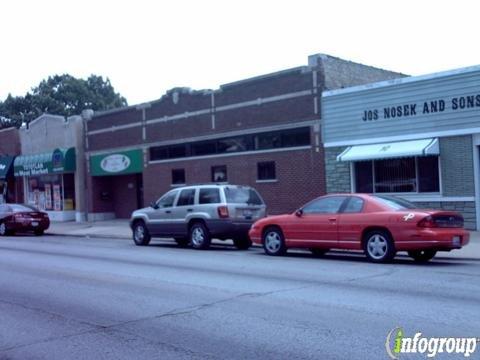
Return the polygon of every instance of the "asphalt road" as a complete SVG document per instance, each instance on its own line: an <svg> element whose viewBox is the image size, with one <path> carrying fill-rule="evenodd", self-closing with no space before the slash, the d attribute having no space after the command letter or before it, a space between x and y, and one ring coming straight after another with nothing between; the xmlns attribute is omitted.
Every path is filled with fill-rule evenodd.
<svg viewBox="0 0 480 360"><path fill-rule="evenodd" d="M405 258L388 265L369 264L362 256L337 254L316 259L306 252L294 252L283 258L266 257L261 249L238 251L229 246L219 246L206 252L178 248L170 242L156 241L149 247L136 247L128 240L88 239L81 238L19 236L11 238L0 238L0 359L281 359L387 359L385 344L387 332L400 325L409 337L419 330L426 336L480 337L480 261L438 258L427 265L417 265ZM480 358L480 348L469 358ZM402 359L427 357L401 355Z"/></svg>

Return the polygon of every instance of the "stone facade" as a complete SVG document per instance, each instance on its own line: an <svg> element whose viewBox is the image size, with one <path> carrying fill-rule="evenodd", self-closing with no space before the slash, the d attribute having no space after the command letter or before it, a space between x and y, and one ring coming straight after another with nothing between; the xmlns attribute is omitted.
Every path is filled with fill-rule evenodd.
<svg viewBox="0 0 480 360"><path fill-rule="evenodd" d="M344 151L347 147L335 147L331 148L325 148L325 163L326 183L327 193L346 193L352 191L350 173L350 163L337 161L337 156Z"/></svg>

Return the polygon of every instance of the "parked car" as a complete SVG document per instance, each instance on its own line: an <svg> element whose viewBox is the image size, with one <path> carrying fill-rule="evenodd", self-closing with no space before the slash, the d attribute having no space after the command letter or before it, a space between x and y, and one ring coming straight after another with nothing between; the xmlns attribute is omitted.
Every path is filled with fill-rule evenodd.
<svg viewBox="0 0 480 360"><path fill-rule="evenodd" d="M293 214L267 217L256 222L249 233L253 243L262 244L267 255L282 255L290 248L309 248L315 255L321 255L334 248L340 249L363 250L368 258L374 262L385 262L393 259L397 251L406 251L415 261L427 261L433 258L438 251L448 251L461 248L469 242L469 233L465 230L463 217L458 212L448 211L419 209L412 203L392 196L357 194L334 194L320 197L308 203Z"/></svg>
<svg viewBox="0 0 480 360"><path fill-rule="evenodd" d="M35 235L43 235L44 231L49 228L50 222L48 214L39 210L31 205L23 204L0 204L0 236L12 235L16 232L33 231Z"/></svg>
<svg viewBox="0 0 480 360"><path fill-rule="evenodd" d="M208 249L212 238L217 238L222 240L233 239L235 246L239 249L248 249L252 244L247 234L253 222L265 216L266 207L261 197L255 189L246 186L210 184L180 187L167 192L149 207L137 210L132 213L130 224L133 234L133 239L136 245L148 245L152 236L165 237L173 237L178 244L182 246L190 245L197 249Z"/></svg>

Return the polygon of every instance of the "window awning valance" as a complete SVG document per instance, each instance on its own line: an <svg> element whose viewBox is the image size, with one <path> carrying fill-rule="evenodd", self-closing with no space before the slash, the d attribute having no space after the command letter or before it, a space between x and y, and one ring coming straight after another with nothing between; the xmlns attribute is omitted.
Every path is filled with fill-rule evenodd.
<svg viewBox="0 0 480 360"><path fill-rule="evenodd" d="M406 157L418 156L439 155L439 143L437 138L428 138L430 139L413 140L397 142L350 146L337 157L337 161L357 161Z"/></svg>

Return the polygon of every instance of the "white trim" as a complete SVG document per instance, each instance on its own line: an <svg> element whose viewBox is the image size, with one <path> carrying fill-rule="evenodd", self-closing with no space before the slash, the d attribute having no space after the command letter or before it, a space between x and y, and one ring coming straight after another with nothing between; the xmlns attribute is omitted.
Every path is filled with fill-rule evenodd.
<svg viewBox="0 0 480 360"><path fill-rule="evenodd" d="M360 145L398 141L416 140L420 139L438 137L456 136L465 135L470 135L480 133L480 127L476 128L473 128L441 131L415 134L398 135L389 137L369 138L364 139L343 141L329 142L324 143L325 148L333 147L346 146Z"/></svg>
<svg viewBox="0 0 480 360"><path fill-rule="evenodd" d="M473 162L474 179L475 193L475 199L476 221L476 231L480 228L480 171L480 155L479 153L480 149L478 145L480 144L480 134L472 135L472 140Z"/></svg>
<svg viewBox="0 0 480 360"><path fill-rule="evenodd" d="M325 91L323 92L322 97L328 97L353 93L363 91L386 87L404 84L408 84L417 82L422 81L435 79L445 77L470 73L475 72L480 72L480 64L475 66L467 67L456 69L440 72L417 76L406 77L383 81L341 89Z"/></svg>
<svg viewBox="0 0 480 360"><path fill-rule="evenodd" d="M87 137L88 136L105 133L108 132L115 132L115 131L128 129L140 126L142 126L142 122L136 122L134 123L130 123L130 124L114 126L106 128L95 130L90 131L87 133Z"/></svg>
<svg viewBox="0 0 480 360"><path fill-rule="evenodd" d="M148 164L156 164L171 163L183 161L198 160L204 159L219 158L235 156L240 156L260 154L269 153L289 151L306 150L311 149L313 146L302 146L298 147L282 148L276 149L262 150L250 151L231 153L219 154L200 156L194 156L182 158L149 161Z"/></svg>
<svg viewBox="0 0 480 360"><path fill-rule="evenodd" d="M148 125L175 120L180 119L185 119L191 117L207 114L210 114L211 110L209 107L208 109L206 109L190 112L186 112L169 116L164 116L160 118L152 119L146 121L147 126Z"/></svg>
<svg viewBox="0 0 480 360"><path fill-rule="evenodd" d="M256 134L260 132L266 132L280 130L287 130L311 126L319 123L320 119L307 120L309 121L298 122L292 121L292 123L256 128L246 129L208 135L186 138L164 141L153 142L135 145L137 149L148 149L149 147L156 146L170 145L191 142L220 139L228 137L232 137L244 135ZM95 155L119 151L125 151L128 149L132 149L132 145L125 147L120 147L91 151L87 151L87 154L91 155Z"/></svg>
<svg viewBox="0 0 480 360"><path fill-rule="evenodd" d="M278 181L278 179L272 179L258 180L257 178L256 183L277 183Z"/></svg>

